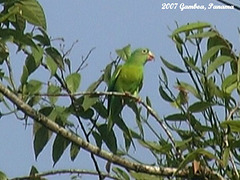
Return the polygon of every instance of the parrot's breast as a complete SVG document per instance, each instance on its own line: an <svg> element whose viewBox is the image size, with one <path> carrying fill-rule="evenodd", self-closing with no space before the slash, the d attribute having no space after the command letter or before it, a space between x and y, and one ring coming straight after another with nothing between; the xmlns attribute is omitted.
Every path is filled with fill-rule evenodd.
<svg viewBox="0 0 240 180"><path fill-rule="evenodd" d="M118 81L116 85L118 86L117 89L124 92L128 92L133 93L138 90L141 83L143 79L143 67L139 66L130 66L130 65L122 68L121 73L118 79Z"/></svg>

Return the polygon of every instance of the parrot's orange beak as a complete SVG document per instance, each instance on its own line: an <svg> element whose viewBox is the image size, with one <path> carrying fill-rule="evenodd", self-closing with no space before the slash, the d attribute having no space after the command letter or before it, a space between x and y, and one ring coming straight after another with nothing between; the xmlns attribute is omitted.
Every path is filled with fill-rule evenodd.
<svg viewBox="0 0 240 180"><path fill-rule="evenodd" d="M155 59L155 56L154 55L150 50L148 54L148 59L146 60L150 61Z"/></svg>

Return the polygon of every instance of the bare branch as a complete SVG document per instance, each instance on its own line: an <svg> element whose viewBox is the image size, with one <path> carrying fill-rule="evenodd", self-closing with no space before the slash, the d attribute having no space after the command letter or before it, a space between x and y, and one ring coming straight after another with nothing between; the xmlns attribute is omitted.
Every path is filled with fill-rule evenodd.
<svg viewBox="0 0 240 180"><path fill-rule="evenodd" d="M240 7L228 2L224 0L215 0L217 1L228 6L234 6L234 10L235 9L240 11Z"/></svg>

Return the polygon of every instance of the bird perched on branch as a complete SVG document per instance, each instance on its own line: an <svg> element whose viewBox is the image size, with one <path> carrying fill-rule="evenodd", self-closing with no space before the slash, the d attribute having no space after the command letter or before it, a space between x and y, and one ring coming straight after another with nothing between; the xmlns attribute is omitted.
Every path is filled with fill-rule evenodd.
<svg viewBox="0 0 240 180"><path fill-rule="evenodd" d="M152 52L147 48L140 48L133 51L135 52L130 53L125 56L125 62L123 65L119 65L115 70L110 80L108 90L110 92L122 92L129 93L133 95L137 96L139 91L141 90L143 83L144 66L146 62L150 61L154 59L154 56ZM114 123L115 119L117 119L117 118L121 112L124 105L123 100L121 97L117 96L109 96L108 98L108 102L109 122L111 128Z"/></svg>

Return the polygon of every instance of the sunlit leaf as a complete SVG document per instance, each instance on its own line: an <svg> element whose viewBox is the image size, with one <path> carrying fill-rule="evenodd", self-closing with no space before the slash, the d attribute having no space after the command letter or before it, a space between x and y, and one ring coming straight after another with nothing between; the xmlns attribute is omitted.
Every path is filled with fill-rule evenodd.
<svg viewBox="0 0 240 180"><path fill-rule="evenodd" d="M222 126L220 127L226 128L230 128L231 132L240 132L240 121L238 120L232 120L230 121L225 121L220 124Z"/></svg>
<svg viewBox="0 0 240 180"><path fill-rule="evenodd" d="M203 22L198 22L196 23L190 23L186 25L184 25L180 27L173 31L172 36L172 37L179 33L186 32L198 29L208 28L211 27L211 24Z"/></svg>
<svg viewBox="0 0 240 180"><path fill-rule="evenodd" d="M70 93L75 93L78 89L80 85L81 77L79 73L73 73L71 74L66 77L66 82L68 89L72 92Z"/></svg>
<svg viewBox="0 0 240 180"><path fill-rule="evenodd" d="M226 63L227 62L229 62L233 60L234 59L228 56L220 56L216 58L207 68L207 72L206 74L207 76L211 74L212 73L222 65Z"/></svg>
<svg viewBox="0 0 240 180"><path fill-rule="evenodd" d="M33 0L22 0L18 2L20 3L15 3L15 5L19 7L20 13L20 15L30 23L34 25L42 27L44 29L46 29L46 21L44 12L41 6L38 2L39 1Z"/></svg>
<svg viewBox="0 0 240 180"><path fill-rule="evenodd" d="M217 54L217 52L219 52L221 48L223 48L226 46L218 45L216 46L211 47L203 56L202 59L202 65L205 65L209 59L213 57L213 56Z"/></svg>
<svg viewBox="0 0 240 180"><path fill-rule="evenodd" d="M63 59L61 55L56 48L52 47L49 47L45 49L46 53L52 58L57 65L57 67L63 70L65 69L64 66L64 64Z"/></svg>
<svg viewBox="0 0 240 180"><path fill-rule="evenodd" d="M192 34L188 36L187 35L187 39L200 38L212 37L217 35L218 34L214 31L206 31L208 32L203 32Z"/></svg>
<svg viewBox="0 0 240 180"><path fill-rule="evenodd" d="M46 64L51 73L51 76L55 75L58 67L56 63L54 61L50 56L46 56L45 61L46 59Z"/></svg>
<svg viewBox="0 0 240 180"><path fill-rule="evenodd" d="M55 104L58 98L57 94L58 95L59 95L61 91L61 88L58 86L56 86L52 84L51 84L48 86L47 93L49 95L48 98L52 104Z"/></svg>
<svg viewBox="0 0 240 180"><path fill-rule="evenodd" d="M124 47L121 49L117 49L116 51L117 55L123 59L125 62L131 55L131 46L129 43L128 45Z"/></svg>
<svg viewBox="0 0 240 180"><path fill-rule="evenodd" d="M27 83L26 87L27 93L34 95L35 94L40 92L38 91L40 91L42 86L42 82L41 82L37 80L31 80Z"/></svg>
<svg viewBox="0 0 240 180"><path fill-rule="evenodd" d="M224 147L223 160L222 158L223 166L224 167L226 167L228 165L230 156L230 149L231 148L227 147L225 149Z"/></svg>
<svg viewBox="0 0 240 180"><path fill-rule="evenodd" d="M6 175L6 174L1 171L0 172L0 179L3 180L8 180L7 176Z"/></svg>

